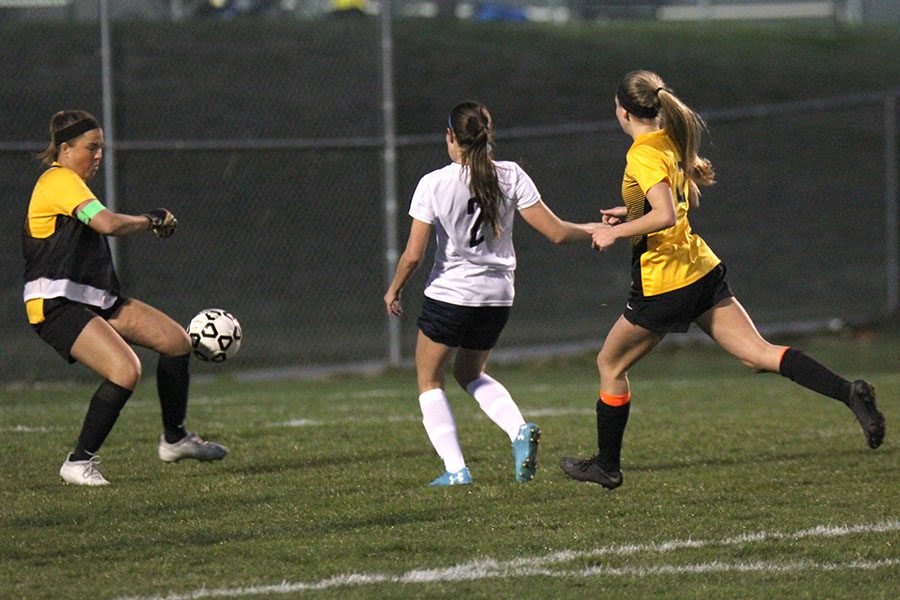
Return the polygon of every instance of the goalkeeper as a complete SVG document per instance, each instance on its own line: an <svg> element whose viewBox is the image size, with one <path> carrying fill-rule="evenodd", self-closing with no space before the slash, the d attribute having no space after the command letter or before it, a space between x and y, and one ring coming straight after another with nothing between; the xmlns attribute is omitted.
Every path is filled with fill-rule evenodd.
<svg viewBox="0 0 900 600"><path fill-rule="evenodd" d="M50 167L40 176L33 190L22 232L22 248L25 261L24 298L28 319L36 333L70 363L80 362L104 378L92 397L74 450L66 457L59 474L65 482L80 485L104 485L109 484L97 468L98 459L96 455L140 379L142 366L130 343L158 351L157 382L164 431L157 446L160 459L170 462L186 458L214 460L223 458L229 451L184 429L189 383L190 340L184 329L166 314L136 299L122 296L106 236L124 236L150 230L159 238L168 238L176 229L177 221L169 210L160 207L141 215L118 214L104 207L87 186L100 167L104 145L103 131L96 119L84 110L60 111L51 118L49 146L38 157Z"/></svg>

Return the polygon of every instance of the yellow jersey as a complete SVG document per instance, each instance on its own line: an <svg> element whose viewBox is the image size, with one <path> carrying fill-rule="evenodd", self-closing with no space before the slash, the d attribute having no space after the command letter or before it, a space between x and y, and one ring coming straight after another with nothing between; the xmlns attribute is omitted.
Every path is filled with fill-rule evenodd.
<svg viewBox="0 0 900 600"><path fill-rule="evenodd" d="M33 191L22 230L22 248L25 264L23 297L30 324L36 324L44 321L43 300L61 297L106 309L113 305L119 295L119 282L115 273L107 238L78 220L74 213L77 206L86 200L96 199L79 174L55 162L39 178Z"/></svg>
<svg viewBox="0 0 900 600"><path fill-rule="evenodd" d="M622 186L622 196L628 212L627 221L635 220L652 209L645 195L657 183L667 182L672 190L677 220L673 226L659 231L631 238L632 252L632 288L648 297L672 291L687 286L703 277L721 262L700 236L693 233L688 220L690 183L684 175L679 149L664 129L637 136L627 153Z"/></svg>

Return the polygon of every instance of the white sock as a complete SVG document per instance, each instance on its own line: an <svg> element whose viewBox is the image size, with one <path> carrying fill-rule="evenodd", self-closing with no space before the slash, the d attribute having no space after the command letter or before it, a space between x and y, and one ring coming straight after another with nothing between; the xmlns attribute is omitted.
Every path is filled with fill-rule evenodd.
<svg viewBox="0 0 900 600"><path fill-rule="evenodd" d="M514 441L520 428L525 422L523 417L518 407L507 390L503 385L483 372L479 377L468 384L466 391L478 401L480 407L489 417L495 423L506 432L512 442Z"/></svg>
<svg viewBox="0 0 900 600"><path fill-rule="evenodd" d="M454 474L465 467L465 463L457 436L456 424L445 393L443 389L437 388L421 393L419 397L419 402L423 417L422 421L432 445L444 463L446 471Z"/></svg>

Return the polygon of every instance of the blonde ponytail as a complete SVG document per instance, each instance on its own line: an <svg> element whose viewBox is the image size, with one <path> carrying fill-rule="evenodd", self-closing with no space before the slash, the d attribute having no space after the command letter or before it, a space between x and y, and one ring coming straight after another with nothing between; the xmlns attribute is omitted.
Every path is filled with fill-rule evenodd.
<svg viewBox="0 0 900 600"><path fill-rule="evenodd" d="M617 96L624 109L637 118L647 119L660 118L662 126L673 140L680 152L686 178L698 185L708 186L715 184L715 174L711 163L708 159L698 156L703 135L708 129L704 120L677 97L665 84L659 75L650 71L641 70L628 73L619 85Z"/></svg>
<svg viewBox="0 0 900 600"><path fill-rule="evenodd" d="M711 163L708 159L698 156L703 133L709 131L703 118L687 106L668 89L664 88L658 92L660 110L663 126L676 143L681 154L686 177L698 185L709 186L715 184L715 174Z"/></svg>

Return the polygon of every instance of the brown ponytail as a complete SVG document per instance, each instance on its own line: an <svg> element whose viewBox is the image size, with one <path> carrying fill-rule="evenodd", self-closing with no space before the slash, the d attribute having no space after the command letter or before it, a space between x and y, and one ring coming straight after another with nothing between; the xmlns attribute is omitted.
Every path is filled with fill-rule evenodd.
<svg viewBox="0 0 900 600"><path fill-rule="evenodd" d="M462 160L470 175L470 191L480 204L484 219L490 226L496 238L502 232L499 223L499 210L504 199L492 155L493 137L492 119L486 107L478 102L463 102L454 107L450 115L449 124L458 143L463 152Z"/></svg>
<svg viewBox="0 0 900 600"><path fill-rule="evenodd" d="M670 90L656 73L641 70L628 73L621 81L617 95L624 109L639 118L654 118L658 115L661 119L661 123L680 151L686 177L698 185L708 186L715 184L715 175L711 162L707 159L699 156L702 134L709 129L703 119L685 104Z"/></svg>

